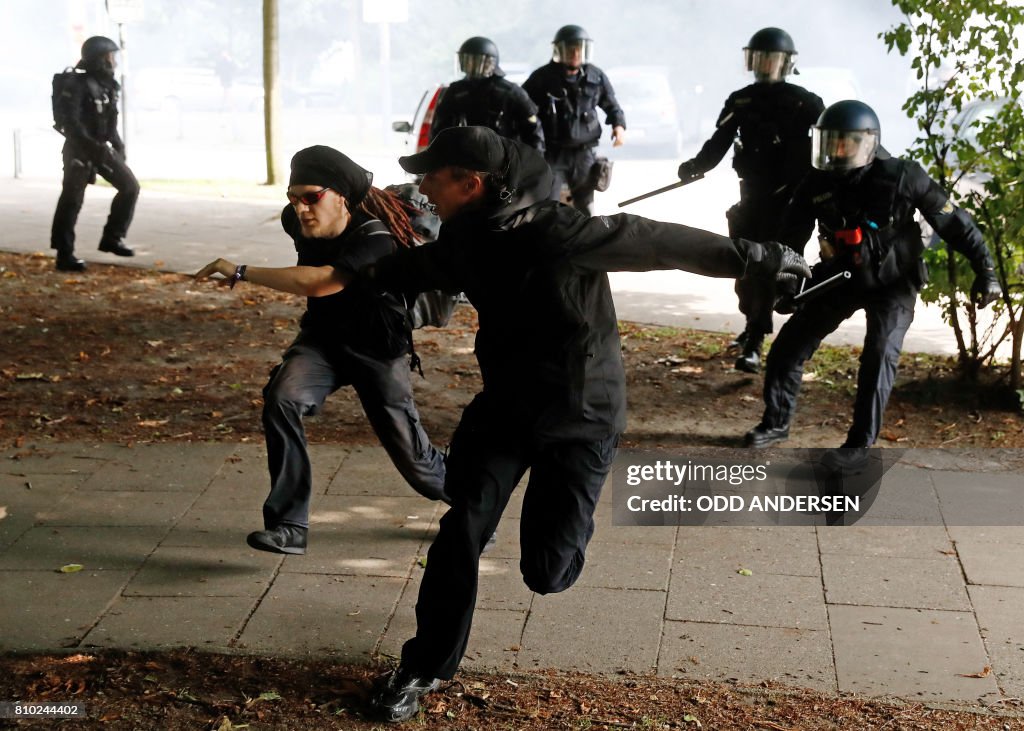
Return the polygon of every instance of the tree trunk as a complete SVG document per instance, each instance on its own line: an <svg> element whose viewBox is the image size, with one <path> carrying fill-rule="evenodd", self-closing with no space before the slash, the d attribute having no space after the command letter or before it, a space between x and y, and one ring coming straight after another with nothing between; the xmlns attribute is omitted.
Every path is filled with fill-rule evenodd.
<svg viewBox="0 0 1024 731"><path fill-rule="evenodd" d="M278 0L263 0L263 72L264 94L264 118L267 185L276 185L279 181L279 167L277 163L279 159L280 137L278 122L280 115L280 96L278 85Z"/></svg>

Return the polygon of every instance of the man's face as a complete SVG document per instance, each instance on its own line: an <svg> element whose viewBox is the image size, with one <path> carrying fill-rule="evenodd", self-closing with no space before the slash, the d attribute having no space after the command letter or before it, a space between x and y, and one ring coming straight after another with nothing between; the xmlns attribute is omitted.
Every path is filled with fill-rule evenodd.
<svg viewBox="0 0 1024 731"><path fill-rule="evenodd" d="M116 69L117 66L116 51L112 51L105 54L105 63L110 70Z"/></svg>
<svg viewBox="0 0 1024 731"><path fill-rule="evenodd" d="M452 167L445 167L435 171L426 173L421 181L419 189L435 207L435 212L442 222L449 220L470 203L483 196L483 182L480 177L472 174L457 178L453 174Z"/></svg>
<svg viewBox="0 0 1024 731"><path fill-rule="evenodd" d="M332 189L317 185L293 185L288 188L288 198L294 209L300 223L302 235L306 238L333 238L341 234L346 228L351 217L345 197Z"/></svg>
<svg viewBox="0 0 1024 731"><path fill-rule="evenodd" d="M583 61L583 42L573 42L564 44L565 57L562 62L571 69L579 69Z"/></svg>

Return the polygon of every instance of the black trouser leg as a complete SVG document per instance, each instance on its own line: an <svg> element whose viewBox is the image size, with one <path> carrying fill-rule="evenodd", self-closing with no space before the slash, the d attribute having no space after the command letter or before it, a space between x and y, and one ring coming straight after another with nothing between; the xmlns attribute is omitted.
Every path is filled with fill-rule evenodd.
<svg viewBox="0 0 1024 731"><path fill-rule="evenodd" d="M592 183L591 172L596 156L592 148L583 148L573 151L571 166L570 187L572 198L572 203L575 208L588 215L593 215L593 205L595 190Z"/></svg>
<svg viewBox="0 0 1024 731"><path fill-rule="evenodd" d="M74 253L75 235L75 227L84 199L86 189L92 176L91 164L82 159L76 159L73 154L65 151L63 155L64 167L62 190L56 207L51 230L51 248L56 250L59 256L69 256Z"/></svg>
<svg viewBox="0 0 1024 731"><path fill-rule="evenodd" d="M759 350L765 336L773 331L774 287L759 279L736 279L734 288L738 301L738 308L745 318L745 329L746 337L743 352L747 354ZM738 237L760 242L774 240L774 233L777 229L777 211L763 202L756 199L748 198L732 206L726 213L729 235L732 239Z"/></svg>
<svg viewBox="0 0 1024 731"><path fill-rule="evenodd" d="M264 391L263 423L268 454L271 489L263 507L265 528L272 528L282 524L308 527L309 509L312 490L312 473L302 418L316 413L329 395L339 387L336 373L322 351L297 339L284 354L282 363L275 368Z"/></svg>
<svg viewBox="0 0 1024 731"><path fill-rule="evenodd" d="M106 179L117 191L111 205L110 213L102 234L101 243L115 245L125 237L133 217L140 190L139 182L118 153L111 151L97 167L97 173Z"/></svg>
<svg viewBox="0 0 1024 731"><path fill-rule="evenodd" d="M780 330L769 351L765 369L763 395L765 406L761 424L769 428L783 428L790 424L801 385L804 363L817 349L824 338L833 331L858 308L859 304L846 302L840 305L825 303L819 298L793 314Z"/></svg>
<svg viewBox="0 0 1024 731"><path fill-rule="evenodd" d="M352 353L352 382L370 423L397 470L414 490L431 500L447 500L445 489L445 463L443 454L432 445L422 426L414 400L407 357L383 361Z"/></svg>
<svg viewBox="0 0 1024 731"><path fill-rule="evenodd" d="M452 506L440 521L438 534L430 548L416 607L417 633L402 648L402 666L423 674L445 679L453 677L464 654L470 631L478 586L479 558L486 541L495 530L512 492L529 466L526 443L530 437L513 438L494 430L493 423L501 414L490 415L479 397L467 408L453 437L448 456L446 489L453 501Z"/></svg>
<svg viewBox="0 0 1024 731"><path fill-rule="evenodd" d="M917 293L902 291L873 298L865 305L866 323L866 333L860 363L852 424L849 430L845 446L854 447L868 447L874 444L880 431L885 409L893 388L904 337L913 320Z"/></svg>

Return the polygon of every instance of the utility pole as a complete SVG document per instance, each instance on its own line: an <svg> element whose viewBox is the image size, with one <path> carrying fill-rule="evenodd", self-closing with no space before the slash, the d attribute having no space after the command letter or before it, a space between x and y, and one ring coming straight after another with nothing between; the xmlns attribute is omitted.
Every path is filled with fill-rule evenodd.
<svg viewBox="0 0 1024 731"><path fill-rule="evenodd" d="M277 185L280 179L278 166L280 143L280 133L278 122L280 115L280 94L278 86L278 0L263 0L263 69L265 145L266 153L267 185Z"/></svg>

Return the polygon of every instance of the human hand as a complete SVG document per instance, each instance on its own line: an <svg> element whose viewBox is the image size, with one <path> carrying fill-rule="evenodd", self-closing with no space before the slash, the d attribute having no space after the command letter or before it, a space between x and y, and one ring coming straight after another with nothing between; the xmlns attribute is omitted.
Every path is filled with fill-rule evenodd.
<svg viewBox="0 0 1024 731"><path fill-rule="evenodd" d="M617 125L612 128L612 133L613 147L623 146L625 140L625 129L622 125Z"/></svg>
<svg viewBox="0 0 1024 731"><path fill-rule="evenodd" d="M697 167L695 161L691 159L683 162L679 165L678 174L679 179L683 181L689 181L701 174Z"/></svg>
<svg viewBox="0 0 1024 731"><path fill-rule="evenodd" d="M977 308L983 309L988 305L997 300L1002 294L1002 290L992 268L986 268L977 274L971 286L970 295L971 300Z"/></svg>
<svg viewBox="0 0 1024 731"><path fill-rule="evenodd" d="M216 274L220 274L222 278L217 281L218 285L223 286L229 286L237 268L235 264L223 258L219 258L205 266L194 275L194 281L202 281L210 278Z"/></svg>

